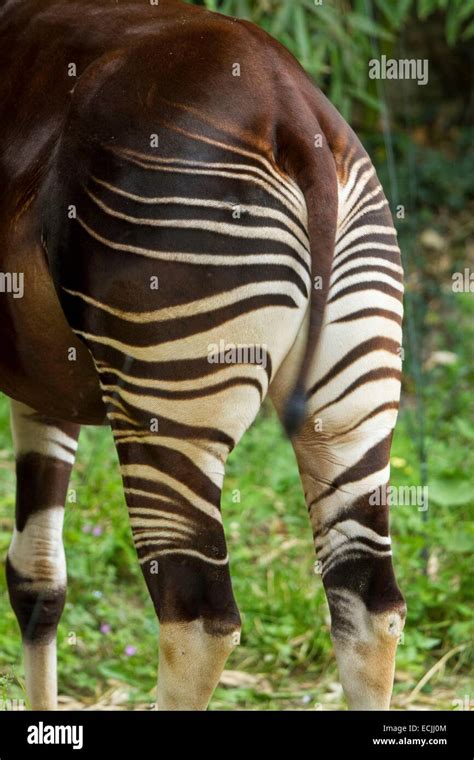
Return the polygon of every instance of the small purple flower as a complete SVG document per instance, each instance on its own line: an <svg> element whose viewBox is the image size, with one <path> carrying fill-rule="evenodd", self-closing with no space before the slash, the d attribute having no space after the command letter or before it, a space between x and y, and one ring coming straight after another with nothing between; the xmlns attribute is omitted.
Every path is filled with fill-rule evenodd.
<svg viewBox="0 0 474 760"><path fill-rule="evenodd" d="M130 657L135 655L137 651L136 647L132 646L133 645L129 645L125 648L124 652L126 656Z"/></svg>
<svg viewBox="0 0 474 760"><path fill-rule="evenodd" d="M92 531L92 534L97 537L101 535L102 535L103 530L101 526L95 526Z"/></svg>
<svg viewBox="0 0 474 760"><path fill-rule="evenodd" d="M92 528L93 527L89 524L87 524L83 526L82 531L87 534L91 532Z"/></svg>
<svg viewBox="0 0 474 760"><path fill-rule="evenodd" d="M100 627L100 632L105 635L111 632L111 627L109 624L105 623L103 623Z"/></svg>

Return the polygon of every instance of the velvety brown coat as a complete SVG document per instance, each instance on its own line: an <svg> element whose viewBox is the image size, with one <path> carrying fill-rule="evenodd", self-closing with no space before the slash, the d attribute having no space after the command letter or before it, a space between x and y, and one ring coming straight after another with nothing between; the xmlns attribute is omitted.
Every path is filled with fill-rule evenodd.
<svg viewBox="0 0 474 760"><path fill-rule="evenodd" d="M234 120L235 129L298 181L314 211L309 217L314 272L322 275L327 285L334 239L337 198L335 171L343 172L343 159L349 143L360 145L345 123L285 49L253 25L221 16L176 0L160 0L158 7L143 0L8 0L0 11L0 272L24 273L24 298L18 299L7 293L0 294L0 390L42 412L62 419L95 424L102 422L105 415L96 374L89 353L71 330L59 304L42 240L49 197L48 183L54 175L57 145L67 130L95 129L81 123L80 110L97 112L96 128L101 130L101 107L121 135L129 129L127 107L131 92L147 83L143 112L134 114L135 119L148 118L157 98L161 72L166 68L166 87L177 102L199 101L201 108L230 123ZM245 102L235 102L234 92L204 87L201 83L220 78L223 67L241 60L247 85ZM115 87L114 69L125 58L133 61L135 79ZM326 292L314 295L312 343L317 340ZM325 140L315 167L314 136L321 131ZM197 64L192 75L178 64L188 59L191 50ZM81 172L80 160L68 167L73 174ZM76 351L77 361L70 361L72 347ZM107 97L110 83L114 98ZM313 354L309 345L306 359Z"/></svg>

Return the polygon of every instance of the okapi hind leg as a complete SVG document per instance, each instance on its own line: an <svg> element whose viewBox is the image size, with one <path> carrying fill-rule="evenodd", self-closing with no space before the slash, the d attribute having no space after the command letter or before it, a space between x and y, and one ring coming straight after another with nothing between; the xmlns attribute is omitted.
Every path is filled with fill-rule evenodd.
<svg viewBox="0 0 474 760"><path fill-rule="evenodd" d="M310 421L294 442L315 539L315 546L331 616L331 633L342 685L350 708L356 710L389 709L393 685L396 649L404 624L406 609L404 600L396 581L393 569L388 509L385 498L388 479L391 433L382 423L378 428L367 423L349 432L344 431L315 435L314 420Z"/></svg>
<svg viewBox="0 0 474 760"><path fill-rule="evenodd" d="M302 426L293 441L315 538L315 545L331 615L331 630L342 684L351 709L388 709L392 691L396 649L406 614L404 599L397 585L392 563L387 492L390 473L390 449L400 401L402 366L403 270L398 242L387 201L370 160L353 134L341 123L328 129L338 172L338 223L334 256L322 329L305 379L303 399L306 410ZM280 369L270 390L281 417L285 417L285 401L294 385L302 345L297 341Z"/></svg>
<svg viewBox="0 0 474 760"><path fill-rule="evenodd" d="M327 327L316 365L324 375L308 393L311 415L292 441L296 455L314 536L316 553L331 615L331 632L343 688L351 710L389 709L393 684L396 647L403 628L406 611L404 599L398 587L393 570L387 492L389 480L391 442L397 414L400 385L400 358L395 346L380 344L380 350L363 356L358 361L341 363L341 372L321 370L322 358L332 345L349 348L351 340L361 340L358 333L347 332L345 345L335 339ZM287 381L284 368L270 392L281 416ZM360 376L360 360L370 369L367 374ZM334 359L330 356L326 360L329 367ZM380 329L375 320L371 330Z"/></svg>
<svg viewBox="0 0 474 760"><path fill-rule="evenodd" d="M240 640L240 618L233 594L229 569L229 563L220 510L220 499L224 473L224 462L232 442L217 429L201 427L196 416L194 426L177 424L168 417L160 416L160 435L147 430L140 415L125 402L116 400L116 410L109 413L119 456L134 539L141 567L160 623L159 666L157 701L157 710L205 710L218 683L227 658Z"/></svg>
<svg viewBox="0 0 474 760"><path fill-rule="evenodd" d="M11 603L19 623L23 645L27 695L31 708L35 710L55 709L57 705L57 682L56 637L58 623L64 606L66 593L66 565L62 537L64 507L71 470L74 463L80 426L46 418L19 402L11 401L11 415L16 461L17 488L16 495L16 523L6 562L7 582Z"/></svg>

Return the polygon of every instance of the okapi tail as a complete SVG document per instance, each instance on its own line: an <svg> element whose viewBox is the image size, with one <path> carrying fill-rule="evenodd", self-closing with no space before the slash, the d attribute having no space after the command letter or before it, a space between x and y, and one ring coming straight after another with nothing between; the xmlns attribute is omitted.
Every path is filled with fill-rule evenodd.
<svg viewBox="0 0 474 760"><path fill-rule="evenodd" d="M305 420L307 405L307 378L320 338L328 294L337 233L338 205L338 155L342 155L344 144L355 137L340 115L314 86L302 70L297 69L283 84L284 107L277 138L279 163L295 180L303 192L307 205L312 277L309 310L309 324L306 342L296 381L286 403L282 421L288 437L294 436Z"/></svg>

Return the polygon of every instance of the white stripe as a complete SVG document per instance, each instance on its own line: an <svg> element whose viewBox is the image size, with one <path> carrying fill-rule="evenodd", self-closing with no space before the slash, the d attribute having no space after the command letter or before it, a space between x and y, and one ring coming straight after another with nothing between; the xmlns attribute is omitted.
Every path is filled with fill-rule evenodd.
<svg viewBox="0 0 474 760"><path fill-rule="evenodd" d="M91 180L115 194L141 204L154 205L178 205L186 207L209 208L225 211L232 213L239 204L242 212L256 218L270 218L280 222L298 237L302 244L309 247L309 236L283 212L264 206L241 204L215 200L177 196L158 196L152 197L133 194L96 177L91 175ZM307 228L308 218L307 208L303 197L302 215L301 220L303 227Z"/></svg>
<svg viewBox="0 0 474 760"><path fill-rule="evenodd" d="M78 441L72 438L65 433L59 428L54 427L50 429L52 433L50 440L59 445L65 446L75 451L77 451Z"/></svg>
<svg viewBox="0 0 474 760"><path fill-rule="evenodd" d="M182 454L192 461L201 471L205 475L217 486L221 486L224 478L225 472L224 466L222 462L217 456L197 445L191 442L165 436L156 433L145 436L130 436L122 437L116 436L117 444L122 444L136 442L151 445L162 446L178 452Z"/></svg>
<svg viewBox="0 0 474 760"><path fill-rule="evenodd" d="M118 154L123 157L130 158L144 168L153 168L154 164L158 170L165 167L169 170L181 172L182 167L188 167L194 169L208 169L217 174L221 171L235 172L237 177L243 172L253 172L265 180L270 182L273 187L278 190L283 189L290 202L293 198L299 204L302 200L303 195L298 186L291 182L290 183L286 177L269 170L264 171L258 167L248 164L244 164L224 162L209 162L194 160L189 160L178 158L167 158L138 153L127 149Z"/></svg>
<svg viewBox="0 0 474 760"><path fill-rule="evenodd" d="M270 163L265 157L258 153L239 148L233 145L227 144L211 138L176 127L176 125L172 125L173 129L178 132L183 133L197 140L223 149L229 152L251 159L264 166L265 170L280 182L285 181L289 187L293 188L293 191L296 197L301 196L301 192L297 184L292 178L280 171L276 171L275 166ZM115 146L111 146L106 149L119 154L121 149L125 152L129 150L128 148L119 149ZM141 154L148 159L150 157L145 154Z"/></svg>
<svg viewBox="0 0 474 760"><path fill-rule="evenodd" d="M322 579L333 567L341 562L341 561L346 562L352 559L358 559L366 553L378 557L388 557L392 556L392 550L384 550L376 551L362 544L351 544L353 551L345 554L340 549L337 553L338 556L333 558L325 565L323 563L323 570L321 575ZM343 558L339 555L344 554Z"/></svg>
<svg viewBox="0 0 474 760"><path fill-rule="evenodd" d="M232 379L242 377L242 366L237 364L229 365L214 365L213 374L205 375L187 380L154 380L147 378L135 377L113 368L103 362L97 362L97 369L100 374L107 374L112 373L128 384L153 389L157 389L167 391L190 391L203 390ZM245 365L245 377L249 379L254 379L261 380L261 368L257 365ZM129 430L127 431L116 431L122 434L127 433L132 434L136 434L138 430Z"/></svg>
<svg viewBox="0 0 474 760"><path fill-rule="evenodd" d="M185 542L190 540L190 535L186 535L186 531L181 532L176 528L171 530L161 529L157 525L157 529L154 530L134 532L134 543L136 547L147 544L164 543L166 539Z"/></svg>
<svg viewBox="0 0 474 760"><path fill-rule="evenodd" d="M328 541L332 544L333 538L340 538L344 541L351 539L363 537L378 543L390 545L392 540L387 536L382 536L372 529L362 524L355 520L346 520L336 523L324 536L320 536L315 540L315 545L317 549L324 546ZM341 543L338 540L336 544Z"/></svg>
<svg viewBox="0 0 474 760"><path fill-rule="evenodd" d="M393 228L387 225L382 225L366 224L368 225L363 225L342 236L338 241L335 248L335 253L336 255L346 247L348 243L352 243L360 238L375 235L379 235L396 236ZM372 247L376 247L378 244L376 240L371 243Z"/></svg>
<svg viewBox="0 0 474 760"><path fill-rule="evenodd" d="M275 179L256 167L237 166L240 169L249 169L256 174L251 174L243 172L227 171L223 169L217 171L214 169L194 169L177 166L172 167L157 165L128 156L127 155L126 160L142 168L154 171L176 174L185 174L195 176L210 176L235 180L252 183L262 188L269 194L294 213L300 214L304 200L302 194L298 197L286 184L282 183L281 178Z"/></svg>
<svg viewBox="0 0 474 760"><path fill-rule="evenodd" d="M339 204L338 227L337 225L338 235L343 234L345 229L351 224L354 219L364 216L368 210L376 210L389 205L386 199L383 195L383 191L380 185L379 186L367 194L359 201L355 207L348 211ZM382 200L378 203L370 205L365 205L380 195L382 196Z"/></svg>
<svg viewBox="0 0 474 760"><path fill-rule="evenodd" d="M8 553L8 557L16 572L32 582L25 581L24 588L29 591L37 589L57 589L66 585L66 562L62 539L62 532L64 516L64 510L62 506L51 506L30 515L23 530L19 531L14 527L13 536Z"/></svg>
<svg viewBox="0 0 474 760"><path fill-rule="evenodd" d="M189 229L214 233L225 236L241 238L254 241L259 240L268 240L284 244L296 251L300 257L308 263L311 259L308 247L303 246L291 233L284 231L277 227L254 226L250 227L243 225L200 219L191 220L187 219L172 219L160 220L149 218L134 217L115 210L108 206L88 190L88 195L104 213L132 224L140 226L148 226L162 228Z"/></svg>
<svg viewBox="0 0 474 760"><path fill-rule="evenodd" d="M388 482L390 475L390 462L383 469L348 482L325 497L317 499L311 508L310 515L316 517L318 521L322 520L325 521L337 511L334 502L339 503L341 508L346 508L349 497L354 499L359 496L366 495L368 491L372 487L377 487L377 484ZM385 437L387 431L382 431Z"/></svg>
<svg viewBox="0 0 474 760"><path fill-rule="evenodd" d="M166 515L172 514L174 519L181 522L193 524L192 520L174 512L161 512L154 508L148 508L141 506L137 506L135 507L129 507L129 511L130 515L137 514L141 514L153 516L161 514ZM180 505L171 500L153 493L141 489L133 488L124 488L124 493L144 497L160 503L161 505L179 507Z"/></svg>
<svg viewBox="0 0 474 760"><path fill-rule="evenodd" d="M364 156L352 164L346 183L340 186L340 193L341 205L349 211L351 207L350 201L350 197L360 184L364 187L366 183L362 180L368 174L372 176L375 174L375 170L367 156ZM359 169L365 164L369 167L367 171L362 174L356 184Z"/></svg>
<svg viewBox="0 0 474 760"><path fill-rule="evenodd" d="M349 271L353 268L357 268L361 266L382 266L393 271L402 276L403 276L403 268L397 263L374 256L367 256L359 259L343 262L339 268L335 271L333 270L331 277L331 284L342 275Z"/></svg>
<svg viewBox="0 0 474 760"><path fill-rule="evenodd" d="M374 241L369 241L351 247L337 255L337 263L344 261L352 254L361 251L369 251L373 252L372 255L376 255L376 251L391 251L400 254L400 250L398 244L393 245L389 244L381 243ZM360 261L364 262L364 257L360 256ZM382 262L386 260L380 257L379 261Z"/></svg>
<svg viewBox="0 0 474 760"><path fill-rule="evenodd" d="M180 481L170 476L159 469L159 466L152 467L147 465L135 464L129 465L121 465L121 470L123 477L143 479L149 480L153 482L170 486L177 491L196 509L206 514L220 524L222 524L222 518L219 509L209 503L200 497L193 491Z"/></svg>
<svg viewBox="0 0 474 760"><path fill-rule="evenodd" d="M328 329L329 323L341 318L351 313L362 310L360 308L378 308L391 311L403 317L403 304L399 298L376 290L370 292L370 299L361 300L361 292L354 292L334 302L327 305L326 314L326 329ZM330 324L330 330L340 329L344 345L347 341L347 331L344 337L344 330L351 329L350 324L342 323L338 325ZM399 333L401 337L401 329L398 325ZM373 317L370 319L376 319L379 317Z"/></svg>
<svg viewBox="0 0 474 760"><path fill-rule="evenodd" d="M366 291L376 290L376 285L381 282L386 284L403 294L404 292L404 285L388 274L375 270L368 272L359 272L353 275L350 274L350 270L348 270L346 275L334 285L330 287L329 297L333 298L346 288L352 285L363 284L367 285Z"/></svg>
<svg viewBox="0 0 474 760"><path fill-rule="evenodd" d="M151 322L164 322L173 319L183 319L210 312L239 303L244 299L262 295L269 295L269 282L265 281L239 286L225 292L203 298L199 300L151 311L137 312L125 311L113 307L104 302L99 301L81 292L65 288L62 289L72 296L77 297L93 306L124 320L142 325ZM293 295L292 291L296 290L300 294L296 284L283 280L271 281L272 295Z"/></svg>
<svg viewBox="0 0 474 760"><path fill-rule="evenodd" d="M149 519L143 520L137 517L135 517L130 519L130 523L132 527L141 529L150 528L150 531L145 534L148 535L156 535L156 531L167 530L172 530L177 536L186 534L189 536L196 534L194 529L186 525L177 524L171 519ZM143 530L139 530L136 534L137 539L142 537L145 533ZM159 535L163 535L161 531Z"/></svg>
<svg viewBox="0 0 474 760"><path fill-rule="evenodd" d="M155 525L162 524L166 527L176 527L191 533L195 532L192 521L187 518L172 511L165 511L157 509L150 509L138 507L133 507L128 510L131 516L130 521L132 525L140 526L141 525ZM136 489L128 489L128 493L137 495L138 494L148 496L147 492ZM170 504L163 499L163 503ZM139 513L143 517L138 517ZM158 500L159 497L154 497Z"/></svg>
<svg viewBox="0 0 474 760"><path fill-rule="evenodd" d="M136 246L117 243L101 236L86 224L78 215L77 221L91 237L111 249L129 253L133 253L157 260L174 261L180 263L185 263L210 266L236 266L251 265L260 267L265 264L289 267L306 279L308 273L302 267L300 262L295 260L290 254L235 254L231 255L209 254L198 254L186 252L177 252L148 249Z"/></svg>
<svg viewBox="0 0 474 760"><path fill-rule="evenodd" d="M229 559L228 555L223 559L219 559L211 558L198 551L189 549L167 549L165 550L160 550L153 552L142 559L140 559L140 564L144 564L158 557L173 554L175 554L196 557L210 564L220 566L228 564Z"/></svg>
<svg viewBox="0 0 474 760"><path fill-rule="evenodd" d="M347 184L340 189L340 194L341 204L347 213L351 211L357 203L368 183L375 175L375 170L368 157L364 157L356 162L353 166ZM368 167L357 179L358 171L364 162Z"/></svg>

